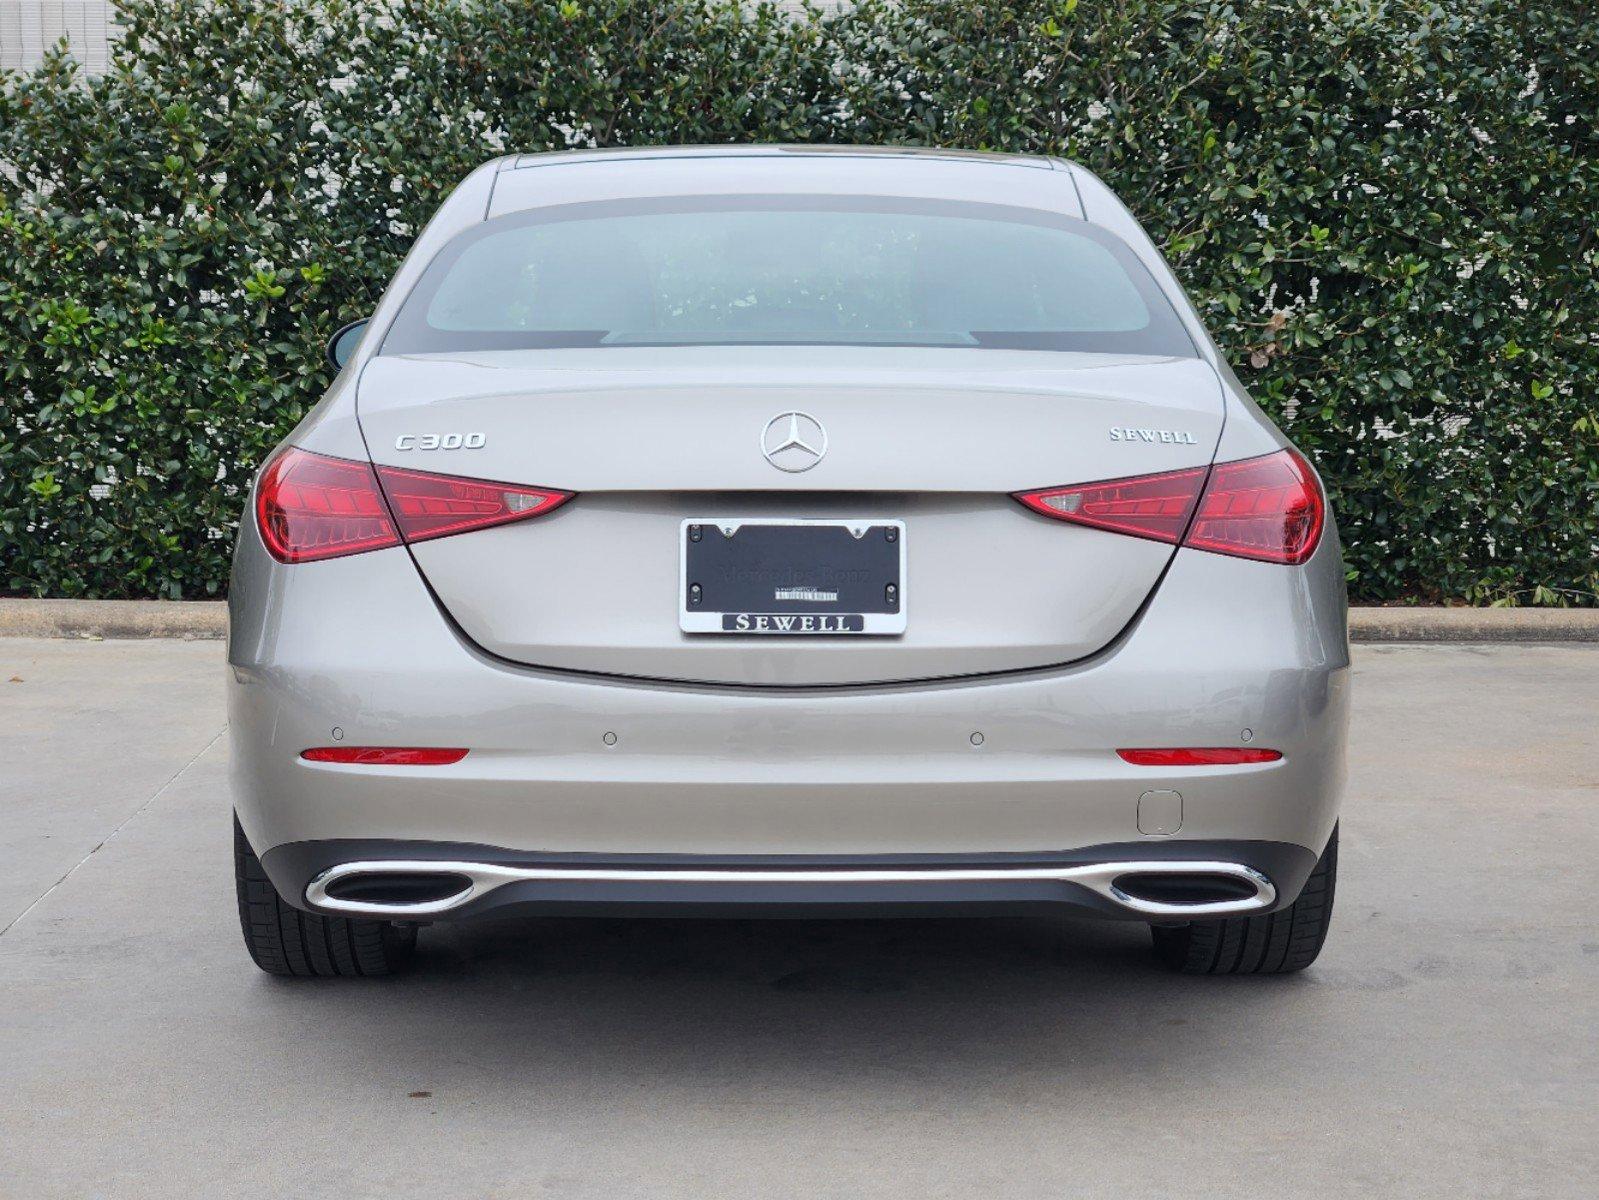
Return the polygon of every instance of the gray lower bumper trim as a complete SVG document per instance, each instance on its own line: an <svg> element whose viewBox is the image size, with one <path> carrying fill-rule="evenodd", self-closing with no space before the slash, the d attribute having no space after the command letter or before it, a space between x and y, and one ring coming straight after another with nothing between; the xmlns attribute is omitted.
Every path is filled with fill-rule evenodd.
<svg viewBox="0 0 1599 1200"><path fill-rule="evenodd" d="M1233 862L1172 860L1122 861L1077 865L1014 867L905 867L769 868L747 867L695 868L536 866L424 859L343 862L318 873L306 888L305 902L317 910L372 917L423 918L447 913L511 883L633 883L701 885L778 884L805 885L985 883L1036 881L1068 883L1084 887L1129 912L1147 917L1211 918L1265 911L1275 904L1277 893L1269 878L1248 866ZM1161 902L1130 895L1116 885L1119 878L1129 877L1218 876L1253 888L1251 896L1204 902ZM383 876L460 876L469 882L457 892L439 899L390 903L330 896L329 889L345 879L379 882Z"/></svg>

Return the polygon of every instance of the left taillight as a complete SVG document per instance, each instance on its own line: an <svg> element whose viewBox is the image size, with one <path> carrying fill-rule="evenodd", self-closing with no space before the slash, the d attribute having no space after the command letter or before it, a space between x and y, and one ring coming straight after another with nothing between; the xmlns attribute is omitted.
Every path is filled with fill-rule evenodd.
<svg viewBox="0 0 1599 1200"><path fill-rule="evenodd" d="M371 464L313 454L291 447L269 462L258 483L255 504L258 528L268 551L281 563L301 563L399 545L400 539Z"/></svg>
<svg viewBox="0 0 1599 1200"><path fill-rule="evenodd" d="M547 513L571 498L571 492L392 468L289 448L273 459L263 471L257 488L255 509L261 537L269 552L280 562L298 564L437 538L521 520Z"/></svg>
<svg viewBox="0 0 1599 1200"><path fill-rule="evenodd" d="M571 492L379 466L375 471L406 542L417 542L495 526L546 514L572 498Z"/></svg>
<svg viewBox="0 0 1599 1200"><path fill-rule="evenodd" d="M1016 499L1029 508L1053 519L1233 556L1289 565L1304 563L1316 549L1325 523L1325 499L1311 467L1296 450L1288 449L1260 457L1171 472L1014 494Z"/></svg>

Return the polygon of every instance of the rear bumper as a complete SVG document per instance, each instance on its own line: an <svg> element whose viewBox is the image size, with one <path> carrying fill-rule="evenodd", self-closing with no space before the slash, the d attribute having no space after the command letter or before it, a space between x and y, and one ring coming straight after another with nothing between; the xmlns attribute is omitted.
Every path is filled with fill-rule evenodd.
<svg viewBox="0 0 1599 1200"><path fill-rule="evenodd" d="M1175 859L1239 864L1265 873L1280 904L1291 901L1333 828L1343 782L1348 671L1341 570L1335 536L1303 567L1287 568L1183 550L1135 625L1095 658L1056 669L944 682L837 689L756 690L607 679L511 666L480 653L444 619L403 549L278 569L244 524L230 599L229 696L234 801L243 829L285 897L300 905L316 872L352 861L431 859L539 865L579 856L610 865L640 856L726 865L754 857L786 870L807 860L875 867L925 855L948 866L1008 855L1018 866ZM467 916L515 903L607 905L824 906L1066 903L1108 915L1127 915L1092 889L1066 879L776 881L515 880L472 897L450 915ZM304 762L300 750L342 741L352 745L465 746L472 752L448 767L378 767ZM1242 745L1281 749L1282 761L1237 767L1147 768L1121 762L1116 747ZM1180 793L1180 827L1156 837L1139 827L1144 792ZM1290 846L1304 871L1257 858L1248 846Z"/></svg>
<svg viewBox="0 0 1599 1200"><path fill-rule="evenodd" d="M725 858L659 855L535 855L486 846L413 842L337 840L286 844L267 852L262 863L277 890L314 911L396 919L464 919L515 911L554 915L914 915L966 910L984 913L1063 908L1113 918L1154 921L1262 913L1277 909L1297 895L1317 859L1313 850L1284 843L1174 841L1109 845L1048 854L963 856L911 855L848 858L792 855Z"/></svg>

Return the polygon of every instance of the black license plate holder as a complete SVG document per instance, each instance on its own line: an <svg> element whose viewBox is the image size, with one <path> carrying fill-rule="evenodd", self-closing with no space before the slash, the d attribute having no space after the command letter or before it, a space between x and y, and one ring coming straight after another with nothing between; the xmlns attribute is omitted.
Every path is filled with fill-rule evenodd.
<svg viewBox="0 0 1599 1200"><path fill-rule="evenodd" d="M680 627L688 633L781 636L896 636L906 630L905 565L905 527L903 521L879 519L753 519L708 518L684 521L681 528Z"/></svg>

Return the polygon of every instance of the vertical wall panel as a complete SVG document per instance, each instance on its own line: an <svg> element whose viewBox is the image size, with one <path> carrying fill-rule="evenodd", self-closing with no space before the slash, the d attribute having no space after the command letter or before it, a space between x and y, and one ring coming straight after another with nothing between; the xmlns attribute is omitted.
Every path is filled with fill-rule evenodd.
<svg viewBox="0 0 1599 1200"><path fill-rule="evenodd" d="M0 0L0 69L29 69L39 62L46 50L65 36L75 57L91 73L103 73L107 64L109 43L115 37L114 10L110 0Z"/></svg>
<svg viewBox="0 0 1599 1200"><path fill-rule="evenodd" d="M79 62L91 73L99 74L106 70L109 44L115 39L114 8L110 0L0 0L0 69L27 69L37 64L45 51L65 35ZM796 12L802 7L801 0L777 0L781 9ZM842 8L849 0L817 0L824 10Z"/></svg>

